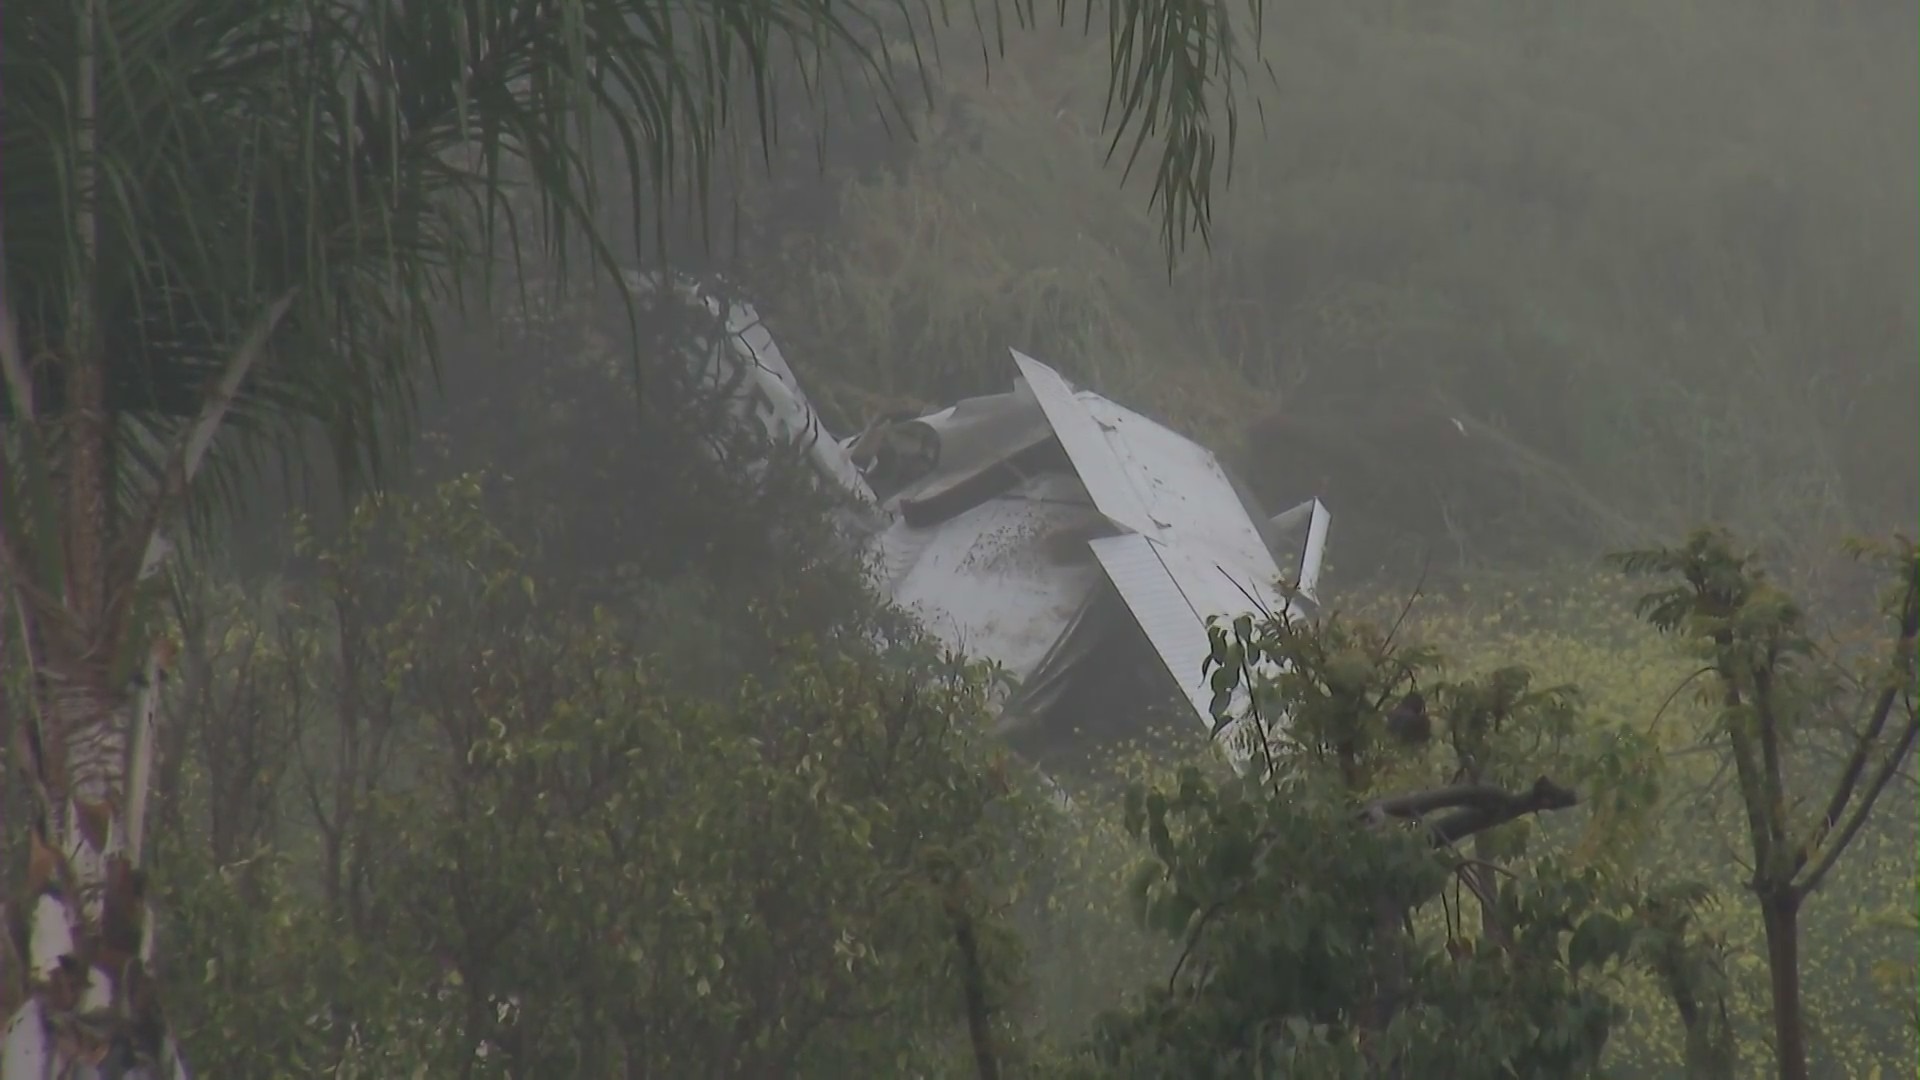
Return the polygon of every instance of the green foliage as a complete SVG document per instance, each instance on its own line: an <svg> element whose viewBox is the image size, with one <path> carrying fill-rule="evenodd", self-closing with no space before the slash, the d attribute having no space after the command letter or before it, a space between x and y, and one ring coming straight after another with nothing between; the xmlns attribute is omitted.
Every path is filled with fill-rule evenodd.
<svg viewBox="0 0 1920 1080"><path fill-rule="evenodd" d="M1612 581L1554 578L1531 590L1474 587L1437 600L1293 628L1246 622L1221 634L1222 658L1252 680L1272 751L1284 777L1162 757L1110 761L1130 801L1083 782L1061 806L973 735L982 683L950 669L872 660L858 604L819 624L820 608L772 603L741 619L693 579L647 592L650 629L559 601L561 590L523 570L543 562L491 521L486 485L465 477L423 499L365 503L337 541L306 540L311 580L245 599L231 590L190 605L177 733L159 864L166 943L197 962L170 966L171 1010L198 1061L223 1074L405 1076L531 1064L571 1074L627 1063L720 1076L787 1061L792 1075L967 1075L950 915L955 900L978 917L1004 1067L1047 1075L1348 1075L1385 1053L1471 1077L1488 1068L1562 1075L1596 1054L1610 1076L1741 1076L1763 1067L1757 920L1719 837L1740 834L1740 812L1698 744L1715 714L1680 687L1697 666L1665 645ZM1806 920L1806 993L1821 1075L1859 1075L1911 1053L1915 1028L1891 1009L1912 969L1912 933L1885 913L1911 909L1911 796L1896 790ZM1355 812L1450 779L1470 758L1490 783L1522 787L1542 772L1579 790L1580 807L1498 826L1455 851ZM1432 743L1408 748L1380 736L1387 705L1416 676L1437 722ZM1366 1035L1381 964L1398 957L1407 985L1393 1024ZM1511 950L1492 941L1475 892L1483 879ZM1387 930L1372 904L1383 895L1408 911Z"/></svg>
<svg viewBox="0 0 1920 1080"><path fill-rule="evenodd" d="M1174 962L1179 943L1140 924L1130 898L1130 885L1139 861L1140 848L1124 827L1124 806L1115 785L1082 784L1071 788L1071 803L1051 805L1045 812L1042 845L1026 875L1029 903L1015 913L1015 924L1027 951L1026 989L1020 999L1023 1017L1036 1042L1063 1051L1077 1046L1100 1014L1133 997L1139 988ZM1174 768L1164 757L1116 754L1129 776L1168 776Z"/></svg>
<svg viewBox="0 0 1920 1080"><path fill-rule="evenodd" d="M343 462L380 461L385 424L408 418L417 362L435 360L434 308L505 259L516 265L536 246L561 264L615 269L614 241L599 218L608 191L630 195L632 224L664 224L691 201L704 216L716 169L737 153L741 127L771 141L778 102L811 104L827 74L858 83L885 114L899 117L903 75L927 73L921 47L946 26L946 13L887 2L854 9L807 0L666 7L582 0L555 7L509 0L464 0L454 5L94 0L81 7L49 2L15 5L0 62L13 89L4 131L12 178L7 196L8 415L76 408L58 375L81 360L102 364L112 416L131 431L170 431L202 410L203 390L251 334L275 346L236 389L237 427L296 441L305 422L325 424ZM1205 225L1217 143L1232 144L1239 59L1221 9L1211 0L1100 5L1109 22L1111 137L1159 145L1156 192L1169 254ZM622 182L608 184L594 173L611 159ZM1204 32L1171 34L1155 29L1168 19ZM1028 25L1033 9L1012 3L1003 12ZM140 461L149 480L163 461Z"/></svg>
<svg viewBox="0 0 1920 1080"><path fill-rule="evenodd" d="M471 1047L460 1047L462 1002L430 993L440 973L429 957L344 933L319 905L288 859L269 851L256 851L242 863L216 864L199 847L171 836L157 853L173 884L165 890L168 944L195 959L170 973L172 1014L204 1075L255 1076L268 1080L323 1076L361 1079L434 1076L429 1063L471 1055Z"/></svg>
<svg viewBox="0 0 1920 1080"><path fill-rule="evenodd" d="M1601 798L1588 799L1593 814L1585 823L1543 821L1543 838L1565 837L1574 856L1618 881L1699 881L1712 893L1686 913L1694 933L1724 943L1722 969L1700 968L1691 977L1729 984L1728 1008L1739 1052L1736 1076L1768 1072L1765 950L1750 882L1750 860L1733 855L1747 833L1745 814L1722 755L1712 749L1719 714L1698 662L1635 616L1636 588L1618 578L1577 567L1480 580L1423 601L1408 615L1402 633L1412 641L1444 643L1459 670L1476 671L1517 663L1553 680L1580 686L1585 726L1626 725L1645 733L1662 751L1658 800L1608 809ZM1803 968L1815 1076L1866 1076L1875 1067L1912 1058L1916 1044L1904 999L1892 996L1875 975L1913 970L1915 939L1886 922L1885 914L1911 904L1916 873L1913 789L1896 780L1848 854L1804 913ZM1618 992L1629 1014L1609 1045L1608 1064L1620 1076L1681 1077L1690 1043L1660 968L1626 973ZM1795 757L1802 765L1830 768L1837 759L1818 731ZM1879 644L1864 654L1849 636L1820 637L1829 654L1882 657ZM1391 619L1402 601L1385 597L1365 609Z"/></svg>
<svg viewBox="0 0 1920 1080"><path fill-rule="evenodd" d="M1910 459L1920 397L1920 258L1915 257L1916 87L1912 5L1853 5L1841 13L1776 3L1534 5L1469 0L1269 5L1259 54L1273 74L1261 97L1260 137L1242 139L1231 185L1212 200L1220 223L1209 257L1164 280L1152 220L1126 201L1101 197L1099 120L1106 56L1068 31L1026 41L987 80L951 63L919 152L901 169L843 185L829 229L809 230L804 207L771 206L772 238L754 252L765 309L814 387L830 367L843 389L830 397L858 423L862 391L944 402L1005 387L1008 345L1035 353L1087 385L1233 451L1258 492L1279 508L1308 493L1327 497L1341 524L1334 557L1344 572L1419 566L1400 538L1414 533L1441 563L1621 547L1705 520L1725 520L1764 542L1911 520L1920 499Z"/></svg>
<svg viewBox="0 0 1920 1080"><path fill-rule="evenodd" d="M1743 1076L1769 1069L1765 954L1747 872L1726 843L1744 834L1744 813L1719 758L1701 747L1716 729L1715 703L1692 694L1698 665L1635 615L1634 597L1618 580L1580 571L1470 585L1404 609L1398 597L1360 608L1397 627L1392 639L1362 618L1337 618L1298 635L1275 631L1267 645L1296 663L1275 679L1250 623L1221 629L1220 660L1265 671L1253 699L1268 718L1299 702L1276 746L1305 765L1290 776L1286 814L1315 818L1270 865L1243 866L1250 821L1281 837L1268 793L1207 763L1183 776L1166 766L1134 773L1138 834L1146 846L1171 843L1175 861L1155 856L1139 867L1116 854L1104 874L1138 872L1135 910L1187 956L1171 984L1150 953L1134 957L1143 997L1105 1023L1099 1055L1078 1062L1076 1075L1204 1075L1223 1054L1242 1075L1256 1068L1253 1051L1294 1053L1291 1075L1346 1075L1359 1059L1352 1023L1304 1021L1276 1035L1231 1025L1240 1001L1272 1002L1276 974L1320 971L1296 953L1271 962L1272 938L1288 931L1309 942L1324 929L1370 945L1380 939L1350 907L1304 910L1322 890L1365 900L1371 846L1408 838L1357 827L1337 764L1350 744L1360 779L1392 789L1453 774L1466 749L1500 774L1523 779L1541 764L1579 787L1581 808L1495 829L1482 851L1518 877L1499 885L1589 901L1588 914L1560 922L1563 963L1608 951L1613 961L1601 979L1580 982L1606 1001L1612 1022L1600 1062L1607 1076ZM1888 790L1820 899L1806 907L1802 950L1814 1076L1868 1076L1912 1055L1916 1035L1908 1006L1914 950L1910 911L1915 877L1912 790L1903 784ZM1423 684L1440 724L1436 745L1412 756L1380 737L1379 718L1408 676L1393 659L1420 658ZM1473 946L1475 962L1497 952L1474 939L1471 884L1457 877L1435 911L1414 914L1409 940L1458 965L1446 942ZM1461 1076L1484 1064L1447 1057L1507 1017L1519 1033L1545 1021L1524 1002L1497 1002L1498 986L1483 994L1486 1010L1449 1018L1450 1044L1427 1051ZM1229 882L1272 882L1263 908L1238 895L1216 913L1223 865ZM1416 992L1452 990L1453 967L1411 967ZM1210 996L1211 963L1248 979L1232 996ZM1833 654L1876 656L1841 638L1821 645ZM1363 984L1367 973L1346 955L1339 972ZM1504 914L1519 920L1553 910L1540 903ZM1354 718L1333 705L1342 695L1361 706ZM1836 761L1808 745L1795 760ZM1400 850L1419 869L1420 845ZM1445 662L1427 644L1447 646Z"/></svg>
<svg viewBox="0 0 1920 1080"><path fill-rule="evenodd" d="M537 1075L882 1075L917 1071L943 1059L960 1018L952 917L962 910L979 925L994 985L1004 984L1014 952L1000 916L1030 837L1034 809L1012 790L1002 755L981 741L982 678L968 669L905 669L788 628L775 663L741 659L731 693L692 695L627 643L623 627L604 610L579 617L547 602L515 546L484 517L478 480L465 477L425 499L365 503L340 542L311 549L323 572L312 588L289 588L278 610L215 612L261 677L238 678L235 657L213 665L215 697L249 694L238 714L281 710L292 763L273 795L280 826L260 829L253 850L217 865L209 844L231 792L257 777L215 772L216 757L193 754L168 802L186 825L165 848L169 942L208 960L174 967L172 1011L192 1058L212 1071L253 1076L458 1074L484 1045L482 1068Z"/></svg>
<svg viewBox="0 0 1920 1080"><path fill-rule="evenodd" d="M1662 906L1610 883L1598 869L1552 853L1531 854L1514 836L1525 815L1560 804L1511 804L1465 824L1479 810L1448 788L1390 795L1396 784L1433 782L1431 747L1397 746L1381 737L1387 705L1438 658L1426 649L1397 649L1389 632L1336 617L1313 623L1244 619L1214 628L1215 690L1223 732L1232 720L1247 765L1233 772L1188 765L1169 781L1131 789L1126 827L1148 850L1130 885L1138 920L1183 946L1169 977L1149 988L1141 1002L1102 1020L1083 1070L1089 1075L1188 1076L1368 1076L1408 1067L1454 1076L1572 1076L1592 1073L1624 1011L1608 990L1618 973L1668 958L1696 964L1700 956L1683 917L1650 918ZM1571 765L1580 755L1551 746L1574 728L1570 696L1563 690L1534 691L1525 670L1509 667L1435 688L1434 702L1456 748L1454 768L1495 783L1508 762L1516 770ZM1507 845L1476 845L1470 858L1456 842L1484 831ZM1243 713L1225 711L1237 684L1253 691ZM1425 817L1415 804L1463 808ZM1469 900L1482 912L1477 927L1465 919ZM1405 818L1422 826L1404 830L1388 823ZM1691 898L1669 894L1668 907Z"/></svg>
<svg viewBox="0 0 1920 1080"><path fill-rule="evenodd" d="M646 296L633 323L615 289L561 293L543 282L527 285L538 306L517 312L502 294L502 317L477 321L448 337L458 356L448 384L424 410L423 479L449 480L472 468L487 469L486 506L500 529L529 543L530 568L568 601L614 605L632 622L642 652L673 654L672 669L690 674L712 668L691 645L714 621L696 631L686 622L689 611L725 612L778 607L818 620L876 616L856 564L835 554L844 546L828 511L835 505L795 446L777 444L756 426L738 423L736 389L690 370L685 358L721 338L719 321ZM642 356L637 384L625 340Z"/></svg>
<svg viewBox="0 0 1920 1080"><path fill-rule="evenodd" d="M1782 1077L1809 1076L1805 1010L1801 1002L1800 913L1867 826L1881 796L1911 756L1920 725L1915 709L1916 638L1920 636L1920 547L1904 537L1886 545L1856 545L1857 553L1877 555L1890 579L1887 612L1892 624L1883 655L1861 663L1829 656L1815 641L1805 613L1722 529L1700 529L1679 546L1627 553L1617 560L1628 572L1680 580L1643 597L1638 608L1653 627L1681 638L1713 677L1701 697L1714 708L1705 745L1725 752L1745 819L1745 845L1752 869L1745 887L1755 896L1765 931L1775 1053ZM1809 754L1825 749L1837 768Z"/></svg>

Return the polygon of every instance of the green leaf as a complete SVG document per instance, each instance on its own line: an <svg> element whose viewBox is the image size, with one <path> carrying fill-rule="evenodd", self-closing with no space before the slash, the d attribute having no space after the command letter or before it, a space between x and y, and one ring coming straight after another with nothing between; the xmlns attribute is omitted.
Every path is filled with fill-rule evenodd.
<svg viewBox="0 0 1920 1080"><path fill-rule="evenodd" d="M1616 957L1624 947L1630 934L1628 928L1612 915L1602 912L1589 915L1581 922L1568 943L1567 952L1569 966L1575 971L1603 965Z"/></svg>

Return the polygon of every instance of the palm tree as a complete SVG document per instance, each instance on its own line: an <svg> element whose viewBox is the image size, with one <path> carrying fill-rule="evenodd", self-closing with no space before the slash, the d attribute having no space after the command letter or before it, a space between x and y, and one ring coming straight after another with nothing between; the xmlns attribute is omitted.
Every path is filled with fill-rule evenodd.
<svg viewBox="0 0 1920 1080"><path fill-rule="evenodd" d="M500 261L517 268L526 237L557 265L612 270L612 242L597 225L593 133L612 134L625 167L660 203L701 193L735 115L752 115L763 138L781 66L857 73L891 107L902 76L926 73L919 59L896 72L888 57L920 50L943 25L932 8L804 0L14 0L0 17L0 76L5 92L0 277L0 423L0 581L6 644L31 674L7 753L28 797L25 879L4 892L10 933L0 937L0 1080L58 1075L185 1076L153 983L155 938L140 871L159 699L169 648L149 634L154 593L177 519L204 526L263 449L297 458L301 432L319 424L350 469L377 473L383 447L411 413L413 380L436 363L431 313ZM1170 257L1205 221L1217 148L1232 149L1235 63L1224 0L1084 0L1110 33L1113 150L1159 149L1155 188ZM986 45L1008 13L1023 28L1036 16L1026 0L970 14ZM539 219L524 231L509 190L524 190Z"/></svg>

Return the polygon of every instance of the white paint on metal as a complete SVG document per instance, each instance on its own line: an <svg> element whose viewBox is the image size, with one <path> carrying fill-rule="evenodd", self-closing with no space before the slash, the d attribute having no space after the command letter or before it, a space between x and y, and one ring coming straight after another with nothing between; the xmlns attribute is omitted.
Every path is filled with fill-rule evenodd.
<svg viewBox="0 0 1920 1080"><path fill-rule="evenodd" d="M1214 618L1229 621L1242 614L1259 614L1262 609L1278 612L1277 597L1251 580L1241 580L1219 564L1194 553L1134 535L1098 539L1090 544L1102 566L1202 723L1212 724L1210 676L1202 671L1211 650L1207 621ZM1229 707L1237 712L1247 699L1244 686L1237 691Z"/></svg>
<svg viewBox="0 0 1920 1080"><path fill-rule="evenodd" d="M706 350L691 359L704 368L694 373L714 388L725 387L739 376L737 413L756 422L768 436L785 443L802 443L817 472L868 504L874 501L871 491L839 441L824 428L772 336L750 303L727 303L723 314L722 301L688 280L676 279L670 290L676 298L719 319L724 315L725 341L706 343ZM655 295L663 288L661 275L626 271L623 276L630 292Z"/></svg>
<svg viewBox="0 0 1920 1080"><path fill-rule="evenodd" d="M940 451L931 471L874 509L880 520L861 527L879 589L918 618L930 633L956 651L998 662L1019 679L1039 669L1105 580L1110 581L1202 721L1210 724L1211 691L1201 667L1210 650L1206 621L1250 612L1286 613L1274 553L1284 533L1306 526L1294 577L1304 598L1313 601L1331 517L1317 499L1259 523L1216 457L1204 448L1149 418L1071 384L1047 364L1010 349L1019 375L1011 392L966 399L915 421L932 433ZM872 507L876 499L845 445L824 430L773 338L750 305L733 302L725 310L726 339L703 374L724 381L731 362L743 377L741 414L781 440L801 440L820 474ZM1049 437L1057 438L1071 467L1013 478L1009 487L941 521L910 527L899 511L904 500L949 489ZM687 284L675 293L719 316L722 302ZM1124 534L1088 540L1104 520ZM658 281L633 275L628 283L650 290Z"/></svg>
<svg viewBox="0 0 1920 1080"><path fill-rule="evenodd" d="M900 497L938 488L1030 444L1035 419L1043 420L1065 448L1073 473L1024 478L1009 491L945 521L915 529L898 520L875 540L882 586L949 647L996 660L1022 679L1038 669L1104 576L1118 592L1201 722L1211 725L1211 687L1201 668L1210 651L1208 619L1287 612L1272 548L1216 457L1184 436L1098 395L1075 389L1047 365L1013 350L1021 376L1013 394L972 399L923 419L943 440L953 436L956 453L949 456L944 441L939 466ZM1039 540L1087 521L1088 507L1126 532L1087 543L1103 574L1040 557ZM1310 589L1317 574L1328 522L1325 509L1315 501L1285 515L1308 525L1300 576ZM1229 708L1243 709L1247 692L1241 687Z"/></svg>
<svg viewBox="0 0 1920 1080"><path fill-rule="evenodd" d="M1161 558L1161 551L1150 539L1136 534L1098 539L1089 546L1183 694L1202 718L1209 716L1210 693L1202 676L1202 666L1210 651L1203 619Z"/></svg>
<svg viewBox="0 0 1920 1080"><path fill-rule="evenodd" d="M1099 520L1072 477L1055 474L1030 478L1012 490L930 527L913 528L898 520L874 541L883 588L945 645L975 657L995 660L1021 678L1037 668L1098 581L1098 570L1090 564L1063 564L1053 558L1050 538Z"/></svg>
<svg viewBox="0 0 1920 1080"><path fill-rule="evenodd" d="M935 434L939 444L939 463L934 472L899 494L905 500L996 464L1036 441L1050 437L1054 431L1025 380L1016 380L1012 392L971 398L917 420Z"/></svg>
<svg viewBox="0 0 1920 1080"><path fill-rule="evenodd" d="M1107 435L1107 442L1157 530L1143 533L1161 542L1208 555L1250 576L1258 576L1273 565L1273 557L1224 470L1212 453L1178 433L1138 413L1096 395L1082 393L1078 402ZM1268 577L1278 577L1277 568Z"/></svg>
<svg viewBox="0 0 1920 1080"><path fill-rule="evenodd" d="M1307 536L1302 550L1297 581L1299 590L1309 601L1318 604L1317 586L1330 527L1330 513L1317 497L1311 500L1311 517Z"/></svg>
<svg viewBox="0 0 1920 1080"><path fill-rule="evenodd" d="M1142 535L1157 536L1161 526L1151 518L1110 439L1080 401L1071 386L1050 367L1015 350L1010 350L1019 370L1047 418L1098 509L1116 524Z"/></svg>
<svg viewBox="0 0 1920 1080"><path fill-rule="evenodd" d="M775 437L787 442L804 441L807 452L817 468L849 492L872 502L872 494L842 445L822 425L767 328L751 305L736 302L730 306L726 324L730 345L745 366L767 412L762 421ZM717 310L718 302L708 298L709 307Z"/></svg>

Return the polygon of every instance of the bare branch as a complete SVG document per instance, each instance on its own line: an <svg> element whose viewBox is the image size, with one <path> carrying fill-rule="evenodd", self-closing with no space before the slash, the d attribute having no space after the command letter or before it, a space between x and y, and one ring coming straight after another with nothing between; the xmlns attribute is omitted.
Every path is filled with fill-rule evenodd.
<svg viewBox="0 0 1920 1080"><path fill-rule="evenodd" d="M1380 643L1378 651L1374 659L1377 664L1383 661L1413 608L1418 601L1424 594L1424 586L1431 567L1431 553L1427 552L1422 567L1414 586L1407 596L1397 616Z"/></svg>
<svg viewBox="0 0 1920 1080"><path fill-rule="evenodd" d="M1459 856L1457 870L1463 871L1470 868L1477 868L1504 875L1510 879L1519 880L1519 876L1509 869L1492 862L1486 860L1463 856ZM1470 881L1469 886L1474 886Z"/></svg>
<svg viewBox="0 0 1920 1080"><path fill-rule="evenodd" d="M1823 848L1821 857L1800 885L1793 889L1797 896L1804 897L1816 890L1864 826L1879 796L1888 785L1914 747L1916 736L1920 736L1920 718L1910 708L1906 725L1898 743L1888 754L1862 791L1862 797L1837 836Z"/></svg>
<svg viewBox="0 0 1920 1080"><path fill-rule="evenodd" d="M1172 994L1180 974L1191 958L1203 934L1213 919L1226 909L1230 902L1243 891L1245 884L1243 881L1231 894L1212 903L1194 924L1168 977L1167 992Z"/></svg>
<svg viewBox="0 0 1920 1080"><path fill-rule="evenodd" d="M1822 847L1831 831L1841 819L1855 795L1873 749L1877 746L1892 712L1900 690L1900 680L1890 680L1876 700L1867 725L1857 736L1853 750L1836 785L1831 799L1814 836L1811 847ZM1920 577L1910 580L1902 605L1899 632L1894 648L1895 672L1911 672L1916 642L1916 633L1920 631ZM1889 758L1897 770L1898 758ZM1869 794L1869 799L1878 796L1876 791Z"/></svg>
<svg viewBox="0 0 1920 1080"><path fill-rule="evenodd" d="M1528 792L1517 794L1491 784L1463 784L1379 798L1368 804L1363 812L1370 817L1391 817L1413 818L1438 810L1464 807L1485 810L1492 810L1507 807L1517 800L1553 797L1542 793L1558 793L1572 800L1573 794L1545 777L1540 777Z"/></svg>
<svg viewBox="0 0 1920 1080"><path fill-rule="evenodd" d="M1527 815L1573 807L1579 801L1576 793L1541 775L1526 792L1511 792L1493 785L1466 784L1382 798L1369 803L1360 813L1371 823L1379 824L1389 817L1416 820L1441 809L1454 811L1427 825L1436 846L1445 846Z"/></svg>
<svg viewBox="0 0 1920 1080"><path fill-rule="evenodd" d="M1667 710L1685 688L1702 676L1714 674L1716 669L1711 666L1703 666L1696 670L1676 685L1664 700L1647 728L1647 733L1650 737L1657 729Z"/></svg>

